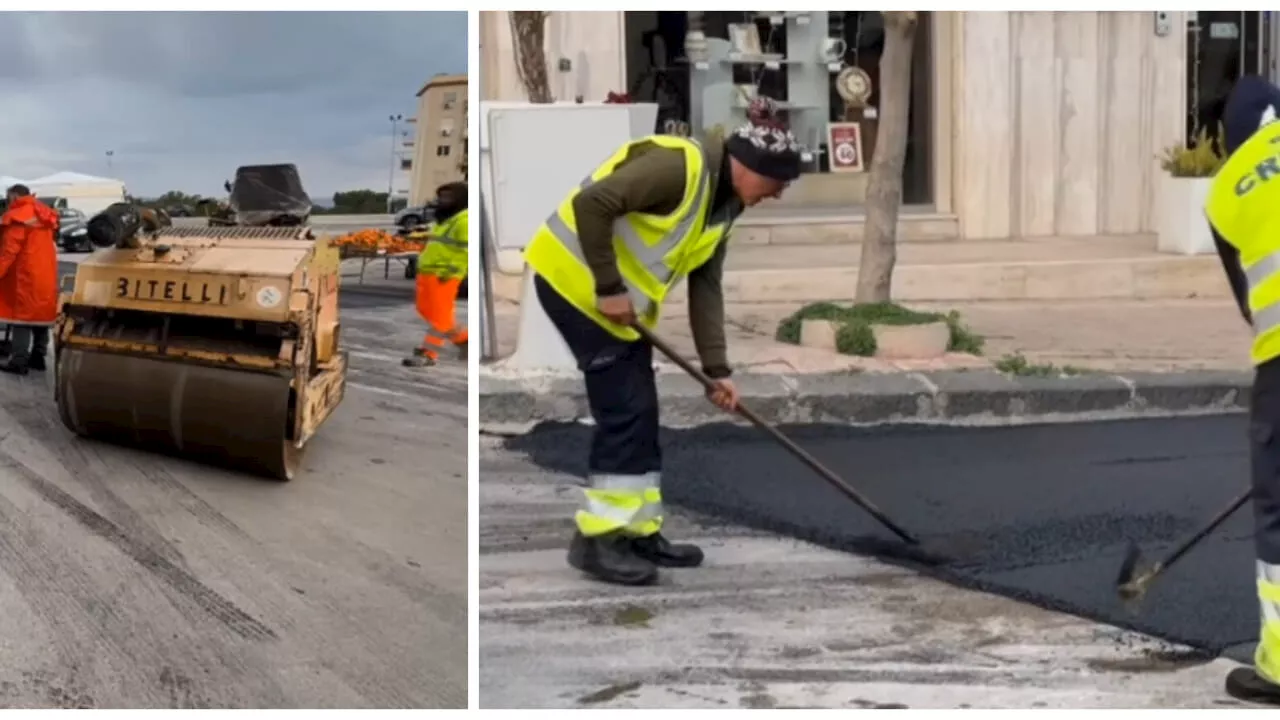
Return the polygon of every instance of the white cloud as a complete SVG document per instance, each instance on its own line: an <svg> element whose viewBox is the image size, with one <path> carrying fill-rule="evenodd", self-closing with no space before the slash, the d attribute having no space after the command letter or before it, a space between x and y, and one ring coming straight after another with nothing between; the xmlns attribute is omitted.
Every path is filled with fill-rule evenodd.
<svg viewBox="0 0 1280 720"><path fill-rule="evenodd" d="M385 189L390 165L390 114L416 112L416 93L432 74L466 71L466 13L415 13L6 13L8 37L0 50L0 174L31 178L61 170L107 175L107 151L112 149L111 174L124 180L132 192L149 196L171 189L217 195L238 164L296 162L308 192L317 197L355 188Z"/></svg>

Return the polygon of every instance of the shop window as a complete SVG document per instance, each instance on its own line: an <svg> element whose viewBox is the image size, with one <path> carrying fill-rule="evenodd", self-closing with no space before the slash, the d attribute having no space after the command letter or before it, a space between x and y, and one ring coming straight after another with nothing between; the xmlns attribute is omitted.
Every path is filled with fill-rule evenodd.
<svg viewBox="0 0 1280 720"><path fill-rule="evenodd" d="M884 42L883 19L878 11L827 12L675 11L635 11L626 13L626 67L629 87L621 88L637 101L659 104L657 132L686 133L701 137L745 123L745 107L754 96L764 95L776 101L798 140L807 150L806 174L820 177L801 179L806 184L866 185L855 176L867 172L878 126L879 64ZM932 85L930 13L922 12L915 43L903 201L912 204L932 203ZM858 68L860 78L869 79L870 95L860 102L849 103L836 86L844 68ZM707 37L702 59L685 57L690 26ZM855 133L861 136L862 154L851 164L848 141ZM834 204L849 204L849 195L834 191L823 193ZM843 148L833 152L831 134Z"/></svg>

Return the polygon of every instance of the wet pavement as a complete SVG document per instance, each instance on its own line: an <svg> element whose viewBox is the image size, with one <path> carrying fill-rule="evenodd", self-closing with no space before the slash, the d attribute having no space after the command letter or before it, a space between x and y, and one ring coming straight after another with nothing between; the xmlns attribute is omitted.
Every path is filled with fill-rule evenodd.
<svg viewBox="0 0 1280 720"><path fill-rule="evenodd" d="M870 429L809 426L784 430L923 540L923 552L908 552L871 518L754 429L725 425L666 432L664 440L666 501L731 523L784 534L840 550L869 553L949 582L1138 631L1243 660L1257 632L1258 612L1254 597L1251 509L1247 506L1155 584L1140 608L1126 608L1115 595L1115 581L1126 541L1137 541L1152 560L1227 504L1248 482L1244 417L1228 416L993 428L889 427ZM543 426L531 434L506 440L503 448L555 473L581 474L590 430L582 426Z"/></svg>

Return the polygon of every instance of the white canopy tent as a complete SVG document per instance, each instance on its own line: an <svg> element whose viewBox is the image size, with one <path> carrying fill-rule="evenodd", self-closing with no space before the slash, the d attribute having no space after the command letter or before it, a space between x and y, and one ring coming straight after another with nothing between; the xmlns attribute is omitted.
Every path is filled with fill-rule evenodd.
<svg viewBox="0 0 1280 720"><path fill-rule="evenodd" d="M42 197L61 197L66 199L67 207L81 211L87 216L92 216L100 212L110 205L125 200L126 189L122 180L94 176L72 172L60 172L32 180L22 181L9 178L0 178L5 187L20 182L28 187L33 194Z"/></svg>

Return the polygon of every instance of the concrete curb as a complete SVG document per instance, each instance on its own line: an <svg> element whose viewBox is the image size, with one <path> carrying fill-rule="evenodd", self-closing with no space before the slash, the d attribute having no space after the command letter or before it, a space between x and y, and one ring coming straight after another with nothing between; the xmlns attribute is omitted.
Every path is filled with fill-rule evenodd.
<svg viewBox="0 0 1280 720"><path fill-rule="evenodd" d="M734 376L744 403L767 421L780 424L813 423L868 424L898 423L965 424L1005 424L1077 421L1132 417L1232 413L1247 407L1252 378L1251 372L1195 371L1172 373L1094 373L1057 377L1022 377L985 370L889 374L850 373L794 375L740 373ZM517 432L541 421L574 421L589 417L580 377L557 376L505 378L482 368L479 403L480 428L490 432ZM679 427L726 421L726 415L707 402L699 385L681 373L660 371L658 379L664 425Z"/></svg>

